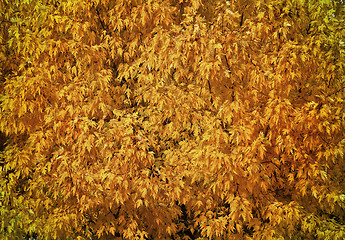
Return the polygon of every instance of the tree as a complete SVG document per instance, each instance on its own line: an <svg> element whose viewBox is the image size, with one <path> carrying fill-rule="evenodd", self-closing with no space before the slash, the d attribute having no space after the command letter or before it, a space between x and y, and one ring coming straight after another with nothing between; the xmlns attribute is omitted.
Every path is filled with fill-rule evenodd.
<svg viewBox="0 0 345 240"><path fill-rule="evenodd" d="M344 149L345 139L345 82L344 1L286 0L282 1L222 0L159 0L93 1L79 0L1 0L0 70L1 86L0 129L8 139L1 154L0 215L1 221L0 236L5 239L18 239L34 235L41 239L302 239L342 239L345 235Z"/></svg>

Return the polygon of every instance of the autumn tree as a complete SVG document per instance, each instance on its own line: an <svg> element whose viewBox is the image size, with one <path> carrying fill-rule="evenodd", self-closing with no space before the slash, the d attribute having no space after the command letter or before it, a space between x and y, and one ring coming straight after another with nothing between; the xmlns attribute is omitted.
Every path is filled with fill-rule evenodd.
<svg viewBox="0 0 345 240"><path fill-rule="evenodd" d="M343 0L116 0L0 0L0 80L1 84L0 129L7 139L0 160L0 238L17 239L34 235L40 239L345 239L345 166L344 162L345 140L345 9Z"/></svg>

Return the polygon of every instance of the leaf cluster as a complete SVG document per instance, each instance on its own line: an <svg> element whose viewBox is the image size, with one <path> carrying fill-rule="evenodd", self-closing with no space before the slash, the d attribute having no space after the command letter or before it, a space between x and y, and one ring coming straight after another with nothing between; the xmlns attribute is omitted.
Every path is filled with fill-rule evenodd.
<svg viewBox="0 0 345 240"><path fill-rule="evenodd" d="M34 236L40 239L341 239L345 236L345 183L344 179L345 125L345 23L344 1L254 0L117 0L0 0L0 130L8 139L0 156L0 237L4 239L20 239Z"/></svg>

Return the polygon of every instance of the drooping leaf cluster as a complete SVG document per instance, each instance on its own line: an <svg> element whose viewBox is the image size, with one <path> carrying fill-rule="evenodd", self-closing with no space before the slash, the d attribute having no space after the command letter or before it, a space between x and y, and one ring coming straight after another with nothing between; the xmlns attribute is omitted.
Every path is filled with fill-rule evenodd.
<svg viewBox="0 0 345 240"><path fill-rule="evenodd" d="M345 235L345 101L345 8L343 0L265 0L153 0L0 0L0 80L1 84L0 129L8 138L0 160L0 238L17 239L34 235L41 239L331 239L343 239Z"/></svg>

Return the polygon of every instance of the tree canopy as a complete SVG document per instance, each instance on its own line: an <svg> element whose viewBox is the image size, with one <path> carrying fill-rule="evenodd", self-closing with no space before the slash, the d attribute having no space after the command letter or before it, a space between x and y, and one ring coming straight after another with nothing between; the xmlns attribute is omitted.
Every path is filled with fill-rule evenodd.
<svg viewBox="0 0 345 240"><path fill-rule="evenodd" d="M0 0L0 130L7 138L0 155L0 238L5 239L19 239L34 235L39 239L345 239L345 231L345 6L342 0L82 0Z"/></svg>

